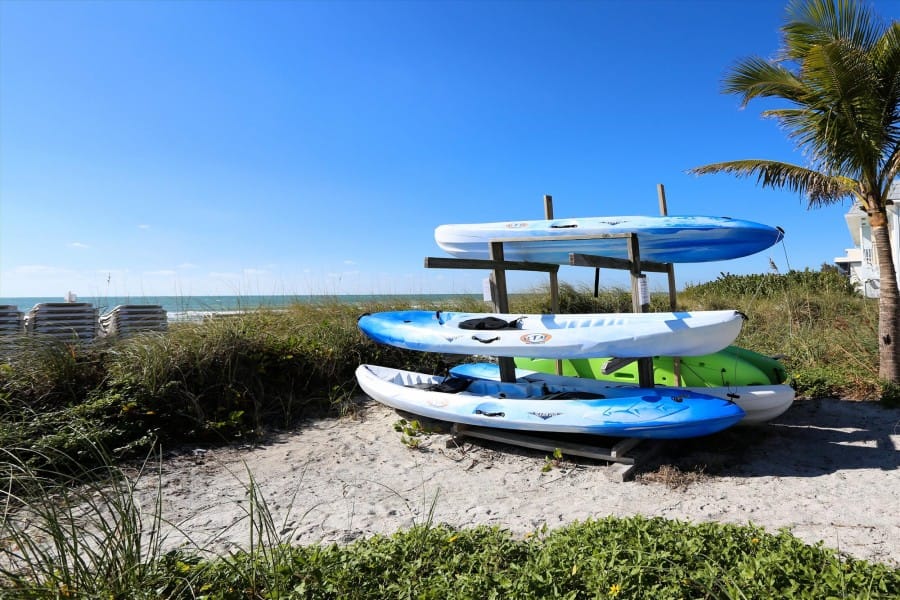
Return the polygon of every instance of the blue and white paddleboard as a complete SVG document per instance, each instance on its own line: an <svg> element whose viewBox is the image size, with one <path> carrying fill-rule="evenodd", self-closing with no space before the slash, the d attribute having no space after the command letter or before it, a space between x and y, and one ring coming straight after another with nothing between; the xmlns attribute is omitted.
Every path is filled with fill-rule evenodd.
<svg viewBox="0 0 900 600"><path fill-rule="evenodd" d="M434 376L373 365L360 365L356 371L357 381L365 393L375 400L390 407L425 417L457 423L489 427L540 432L581 433L609 436L663 439L686 438L711 434L736 424L745 414L734 402L693 392L669 388L608 388L599 393L586 390L582 383L596 383L589 380L574 379L564 385L525 382L509 383L479 379Z"/></svg>
<svg viewBox="0 0 900 600"><path fill-rule="evenodd" d="M547 358L644 357L657 355L684 356L704 355L719 351L733 342L741 330L744 315L733 310L655 313L565 314L555 315L474 313L412 310L382 312L363 315L358 321L359 328L368 336L378 342L413 350L457 354L477 354L512 357Z"/></svg>
<svg viewBox="0 0 900 600"><path fill-rule="evenodd" d="M678 388L657 386L654 390L672 390L692 392L732 401L744 411L745 415L739 425L757 425L770 421L784 413L794 403L795 391L789 385L779 384L765 385L693 387ZM606 381L555 375L526 369L515 369L516 383L525 383L553 385L576 385L587 392L596 393L608 393L610 389L640 390L633 384L624 384ZM499 368L496 364L480 362L457 365L450 370L451 376L464 378L496 381L500 380Z"/></svg>
<svg viewBox="0 0 900 600"><path fill-rule="evenodd" d="M781 229L749 221L724 217L696 216L618 216L467 224L447 224L435 228L435 239L439 247L456 258L489 259L489 241L504 241L504 259L511 260L559 264L569 264L569 253L578 253L628 259L626 239L619 238L573 239L578 237L626 233L637 233L641 260L675 263L690 263L726 260L751 255L770 247L782 239L784 233Z"/></svg>

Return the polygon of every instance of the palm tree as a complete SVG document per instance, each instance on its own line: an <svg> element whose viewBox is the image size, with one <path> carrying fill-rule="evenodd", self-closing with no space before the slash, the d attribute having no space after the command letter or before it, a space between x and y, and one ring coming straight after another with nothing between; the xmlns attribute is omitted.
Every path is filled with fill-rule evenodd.
<svg viewBox="0 0 900 600"><path fill-rule="evenodd" d="M900 168L900 20L885 24L871 9L854 0L796 0L789 5L779 54L771 61L755 56L740 60L725 78L723 92L741 95L743 107L755 98L770 98L786 102L786 107L767 110L761 114L776 120L805 157L806 166L761 159L738 160L705 165L689 170L694 174L730 173L740 177L755 176L761 186L798 192L806 198L811 209L854 198L868 215L880 271L881 291L879 302L879 379L900 384L900 368L895 347L900 343L900 299L887 219L888 191Z"/></svg>

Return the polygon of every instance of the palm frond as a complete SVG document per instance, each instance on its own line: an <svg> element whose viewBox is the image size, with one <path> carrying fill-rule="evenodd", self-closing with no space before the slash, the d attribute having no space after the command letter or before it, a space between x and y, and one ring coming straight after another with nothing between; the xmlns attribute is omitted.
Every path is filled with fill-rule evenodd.
<svg viewBox="0 0 900 600"><path fill-rule="evenodd" d="M826 45L836 40L844 40L861 49L868 50L875 44L879 37L880 26L879 20L871 9L863 4L847 0L794 0L789 5L787 11L787 21L783 27L784 38L781 53L784 60L802 61L811 49L817 46Z"/></svg>
<svg viewBox="0 0 900 600"><path fill-rule="evenodd" d="M727 77L723 84L723 92L741 95L741 106L745 107L752 99L759 97L775 97L787 99L797 103L802 102L805 89L802 84L791 71L781 66L758 57L750 57L739 62L733 69L732 74Z"/></svg>
<svg viewBox="0 0 900 600"><path fill-rule="evenodd" d="M883 100L882 117L882 124L888 137L887 142L895 147L900 141L900 21L892 24L873 48L872 59L879 75L878 80L878 95Z"/></svg>
<svg viewBox="0 0 900 600"><path fill-rule="evenodd" d="M806 198L810 208L833 204L852 196L858 196L858 183L854 180L846 177L829 175L797 165L776 161L756 159L748 159L715 163L693 168L687 172L697 175L703 175L715 173L728 173L741 178L755 176L759 186L777 189L787 189L800 194Z"/></svg>

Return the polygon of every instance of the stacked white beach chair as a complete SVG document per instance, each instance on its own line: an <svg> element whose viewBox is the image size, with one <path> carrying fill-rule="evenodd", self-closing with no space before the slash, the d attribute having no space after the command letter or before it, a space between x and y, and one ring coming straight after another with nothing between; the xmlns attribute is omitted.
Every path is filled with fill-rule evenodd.
<svg viewBox="0 0 900 600"><path fill-rule="evenodd" d="M0 305L0 336L18 335L24 332L24 327L23 322L24 316L22 312L18 310L17 305Z"/></svg>
<svg viewBox="0 0 900 600"><path fill-rule="evenodd" d="M67 302L59 303L38 303L24 316L24 329L26 334L44 336L68 342L74 341L83 342L90 342L96 337L98 326L98 311L91 303Z"/></svg>
<svg viewBox="0 0 900 600"><path fill-rule="evenodd" d="M133 333L147 331L167 331L167 312L159 305L118 305L110 311L101 316L99 320L100 335L124 337Z"/></svg>

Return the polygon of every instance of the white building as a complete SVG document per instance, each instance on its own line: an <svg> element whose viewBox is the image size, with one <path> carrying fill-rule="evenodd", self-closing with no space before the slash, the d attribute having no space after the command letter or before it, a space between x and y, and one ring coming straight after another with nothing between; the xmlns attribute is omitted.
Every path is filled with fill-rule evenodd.
<svg viewBox="0 0 900 600"><path fill-rule="evenodd" d="M857 202L856 202L844 216L855 247L846 249L846 256L835 258L835 265L848 276L867 297L876 298L880 295L880 274L867 215ZM894 265L900 267L900 250L898 243L900 236L900 182L896 181L891 186L888 197L895 203L888 205L887 212Z"/></svg>

